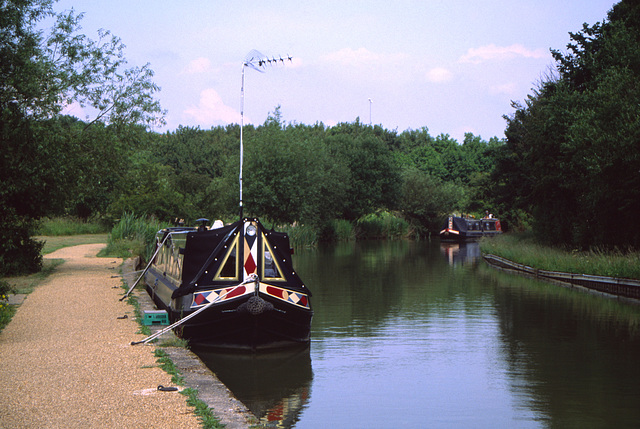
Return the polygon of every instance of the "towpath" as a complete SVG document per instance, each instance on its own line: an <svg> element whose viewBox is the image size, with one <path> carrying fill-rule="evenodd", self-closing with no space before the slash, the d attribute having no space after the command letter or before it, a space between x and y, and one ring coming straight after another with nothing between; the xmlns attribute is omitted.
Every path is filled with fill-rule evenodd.
<svg viewBox="0 0 640 429"><path fill-rule="evenodd" d="M103 244L90 244L61 249L51 254L47 258L63 258L67 261L25 300L10 323L0 335L0 428L201 428L197 417L186 404L185 396L175 392L162 392L157 390L158 385L171 386L171 376L159 368L152 347L133 347L130 343L141 339L131 305L118 300L122 296L121 279L116 277L121 261L115 258L95 258Z"/></svg>

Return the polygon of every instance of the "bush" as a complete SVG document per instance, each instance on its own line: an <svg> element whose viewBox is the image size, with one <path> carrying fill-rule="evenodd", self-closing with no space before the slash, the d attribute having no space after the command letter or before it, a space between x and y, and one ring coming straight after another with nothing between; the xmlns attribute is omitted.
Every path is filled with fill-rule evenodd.
<svg viewBox="0 0 640 429"><path fill-rule="evenodd" d="M15 307L10 305L7 303L8 299L7 294L11 292L11 288L9 284L4 280L0 280L0 333L5 326L9 323L15 313Z"/></svg>
<svg viewBox="0 0 640 429"><path fill-rule="evenodd" d="M12 209L0 207L0 276L29 274L40 271L42 264L41 250L44 244L32 238L33 231L35 231L36 221L27 217L16 215Z"/></svg>

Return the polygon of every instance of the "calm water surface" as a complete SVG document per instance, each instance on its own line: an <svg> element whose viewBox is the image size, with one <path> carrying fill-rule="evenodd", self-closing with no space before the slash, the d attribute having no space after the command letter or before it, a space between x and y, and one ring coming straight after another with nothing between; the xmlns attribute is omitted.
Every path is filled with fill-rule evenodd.
<svg viewBox="0 0 640 429"><path fill-rule="evenodd" d="M203 355L203 359L266 426L301 428L406 428L457 427L499 428L636 427L640 424L640 307L498 272L483 265L476 245L459 246L439 243L398 241L353 243L296 252L296 269L313 292L314 315L310 348L267 356Z"/></svg>

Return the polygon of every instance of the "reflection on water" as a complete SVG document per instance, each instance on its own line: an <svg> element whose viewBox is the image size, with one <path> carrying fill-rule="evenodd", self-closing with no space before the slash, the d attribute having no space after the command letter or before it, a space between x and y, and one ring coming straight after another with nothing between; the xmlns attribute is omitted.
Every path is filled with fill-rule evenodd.
<svg viewBox="0 0 640 429"><path fill-rule="evenodd" d="M516 284L507 275L485 268L481 275L490 284L496 285L495 304L501 325L504 359L508 365L507 372L520 406L537 411L545 425L555 427L636 427L640 418L640 364L640 311L637 305L624 304L614 300L521 278Z"/></svg>
<svg viewBox="0 0 640 429"><path fill-rule="evenodd" d="M475 241L476 242L441 242L440 247L441 251L445 256L448 263L453 266L457 265L470 264L476 263L481 257L479 242Z"/></svg>
<svg viewBox="0 0 640 429"><path fill-rule="evenodd" d="M200 349L193 350L201 359L234 394L260 421L264 427L291 428L298 419L301 411L308 401L312 375L309 346L302 349L297 349L257 354L243 353L224 353Z"/></svg>
<svg viewBox="0 0 640 429"><path fill-rule="evenodd" d="M279 357L258 369L255 356L245 363L234 358L211 362L211 369L265 422L278 420L285 427L305 428L324 427L633 427L640 419L640 307L495 271L483 264L476 246L443 246L439 243L396 241L349 243L297 252L296 269L312 290L314 311L311 348L297 364L287 357ZM289 379L288 373L298 374L296 380ZM282 418L287 409L292 418Z"/></svg>

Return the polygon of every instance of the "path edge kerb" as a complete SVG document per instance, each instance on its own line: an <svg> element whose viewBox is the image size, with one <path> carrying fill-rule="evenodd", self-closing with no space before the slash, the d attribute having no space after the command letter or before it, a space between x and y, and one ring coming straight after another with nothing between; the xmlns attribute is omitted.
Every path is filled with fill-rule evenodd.
<svg viewBox="0 0 640 429"><path fill-rule="evenodd" d="M169 356L180 373L184 380L184 387L196 389L198 393L198 399L206 403L220 422L228 429L250 428L254 425L257 419L242 402L237 399L233 394L204 363L200 360L198 356L188 349L181 347L162 347L152 344L151 346L163 349ZM123 278L130 288L140 274L130 275L135 272L139 262L139 258L131 258L124 261L121 270ZM134 290L133 293L138 301L141 313L147 310L156 310L156 306L145 291ZM133 345L130 347L148 347L148 345ZM175 335L171 332L164 335ZM156 330L163 328L163 326L154 329Z"/></svg>

